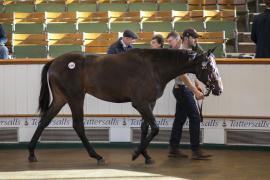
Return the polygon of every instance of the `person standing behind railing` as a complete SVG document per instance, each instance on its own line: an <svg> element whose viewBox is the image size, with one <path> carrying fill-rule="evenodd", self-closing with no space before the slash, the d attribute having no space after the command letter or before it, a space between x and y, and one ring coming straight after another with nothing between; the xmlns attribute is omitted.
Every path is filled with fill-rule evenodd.
<svg viewBox="0 0 270 180"><path fill-rule="evenodd" d="M7 41L7 39L6 34L1 24L0 25L0 59L8 59L8 49L5 45L5 44Z"/></svg>
<svg viewBox="0 0 270 180"><path fill-rule="evenodd" d="M265 0L265 5L266 3L267 8L264 13L261 14L255 17L252 27L251 38L254 43L255 41L256 47L256 58L270 58L270 0Z"/></svg>
<svg viewBox="0 0 270 180"><path fill-rule="evenodd" d="M107 52L107 54L117 54L125 52L133 48L132 44L133 44L138 37L136 33L135 33L130 30L125 30L123 34L123 37L120 38L114 43L110 46Z"/></svg>
<svg viewBox="0 0 270 180"><path fill-rule="evenodd" d="M156 35L154 35L150 43L151 44L151 48L155 49L159 48L163 48L164 44L164 39L162 35L158 34Z"/></svg>

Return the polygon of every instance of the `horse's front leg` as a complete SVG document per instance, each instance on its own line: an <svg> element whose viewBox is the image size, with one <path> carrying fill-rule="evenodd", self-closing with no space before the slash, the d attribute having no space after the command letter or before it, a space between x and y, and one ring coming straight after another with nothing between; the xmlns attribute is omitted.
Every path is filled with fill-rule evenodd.
<svg viewBox="0 0 270 180"><path fill-rule="evenodd" d="M141 139L140 143L143 143L141 142L145 141L146 136L147 137L149 126L148 122L147 124L144 120L142 120L141 127ZM143 155L145 159L145 163L148 164L153 164L154 162L154 161L148 154L148 153L146 149L142 152L142 156Z"/></svg>
<svg viewBox="0 0 270 180"><path fill-rule="evenodd" d="M146 138L148 133L149 125L149 124L145 122L147 121L142 120L141 127L141 142L140 140L141 144L145 139ZM142 152L142 156L143 155L145 159L145 163L148 164L154 164L154 160L150 157L146 149ZM151 103L151 107L152 111L153 112L156 102L152 102L154 103Z"/></svg>
<svg viewBox="0 0 270 180"><path fill-rule="evenodd" d="M149 159L151 157L146 153L146 149L149 144L152 140L158 133L159 132L159 128L156 122L152 112L152 108L150 104L148 103L141 104L139 103L137 104L133 103L133 107L137 109L141 115L144 120L146 124L146 125L142 124L142 130L146 132L147 133L142 133L141 142L140 144L134 152L132 157L132 161L133 160L137 159L140 154L143 153L148 156ZM147 124L149 124L151 128L151 133L147 135L148 126ZM145 137L142 136L147 136ZM147 158L146 155L145 157Z"/></svg>

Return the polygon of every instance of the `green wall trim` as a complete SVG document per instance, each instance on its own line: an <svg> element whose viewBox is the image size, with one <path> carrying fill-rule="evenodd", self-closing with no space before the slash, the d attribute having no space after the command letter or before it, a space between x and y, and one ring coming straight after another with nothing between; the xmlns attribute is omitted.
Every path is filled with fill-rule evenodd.
<svg viewBox="0 0 270 180"><path fill-rule="evenodd" d="M204 144L203 143L202 148L206 149L219 150L243 150L262 151L270 151L270 146L255 146L235 145L214 144ZM38 143L37 148L38 149L52 149L71 148L84 148L82 144L83 143ZM133 149L138 145L133 143L118 142L116 143L92 143L95 148L124 148ZM27 149L28 145L28 143L1 143L0 146L0 150L9 149ZM150 144L149 148L152 148L167 149L169 145L167 144ZM191 145L187 144L181 144L180 147L181 148L185 149L189 149Z"/></svg>

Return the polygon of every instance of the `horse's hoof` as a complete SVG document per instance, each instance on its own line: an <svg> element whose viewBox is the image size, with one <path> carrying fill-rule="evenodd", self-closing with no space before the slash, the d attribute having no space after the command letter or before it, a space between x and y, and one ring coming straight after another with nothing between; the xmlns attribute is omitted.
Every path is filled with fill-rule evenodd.
<svg viewBox="0 0 270 180"><path fill-rule="evenodd" d="M37 162L37 158L34 156L29 156L28 159L29 162Z"/></svg>
<svg viewBox="0 0 270 180"><path fill-rule="evenodd" d="M155 161L154 160L150 158L151 159L145 159L145 164L149 165L154 164L155 164Z"/></svg>
<svg viewBox="0 0 270 180"><path fill-rule="evenodd" d="M97 164L100 165L106 165L106 163L105 159L102 158L102 159L97 160Z"/></svg>
<svg viewBox="0 0 270 180"><path fill-rule="evenodd" d="M139 153L136 151L134 151L132 155L132 161L133 161L139 157L140 153Z"/></svg>

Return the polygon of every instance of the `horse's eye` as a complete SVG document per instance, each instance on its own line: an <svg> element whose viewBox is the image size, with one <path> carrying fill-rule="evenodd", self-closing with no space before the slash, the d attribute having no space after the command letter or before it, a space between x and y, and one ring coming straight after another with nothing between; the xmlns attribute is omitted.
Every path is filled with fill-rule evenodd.
<svg viewBox="0 0 270 180"><path fill-rule="evenodd" d="M203 69L205 69L207 66L207 62L205 61L203 61L202 64Z"/></svg>
<svg viewBox="0 0 270 180"><path fill-rule="evenodd" d="M213 73L215 70L215 69L212 63L210 63L210 69Z"/></svg>

